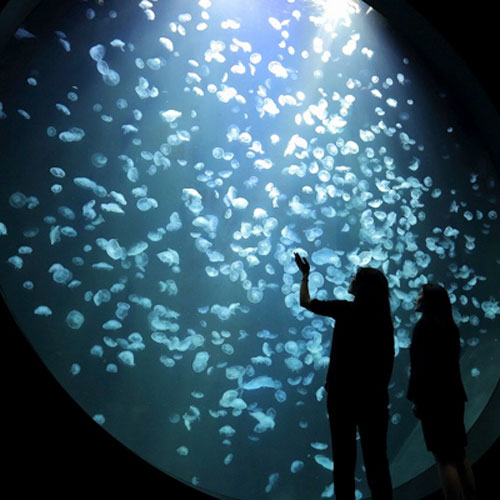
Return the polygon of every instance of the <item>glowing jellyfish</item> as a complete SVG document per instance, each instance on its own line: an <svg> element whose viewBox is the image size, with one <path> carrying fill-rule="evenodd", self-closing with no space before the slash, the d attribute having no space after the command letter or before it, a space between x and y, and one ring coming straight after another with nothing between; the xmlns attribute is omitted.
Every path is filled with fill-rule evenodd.
<svg viewBox="0 0 500 500"><path fill-rule="evenodd" d="M84 322L84 317L80 312L76 310L71 310L68 314L66 318L67 325L71 328L74 329L80 329Z"/></svg>

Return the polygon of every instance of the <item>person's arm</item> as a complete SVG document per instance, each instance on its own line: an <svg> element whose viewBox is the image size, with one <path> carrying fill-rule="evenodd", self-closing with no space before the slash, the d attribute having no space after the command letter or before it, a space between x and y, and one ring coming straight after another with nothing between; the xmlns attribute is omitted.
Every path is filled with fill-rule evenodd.
<svg viewBox="0 0 500 500"><path fill-rule="evenodd" d="M308 286L308 279L310 271L310 266L306 258L302 258L296 253L294 254L297 265L302 273L302 277L300 289L300 305L313 313L334 318L335 318L345 310L346 304L350 304L346 301L340 300L325 300L311 299Z"/></svg>
<svg viewBox="0 0 500 500"><path fill-rule="evenodd" d="M308 287L308 279L309 273L305 273L307 274L303 274L300 287L300 305L305 308L309 309L311 304L311 300Z"/></svg>
<svg viewBox="0 0 500 500"><path fill-rule="evenodd" d="M310 271L310 266L306 258L301 258L298 253L294 253L295 261L300 270L302 274L302 277L300 289L300 305L305 308L309 309L311 301L308 286L308 279Z"/></svg>

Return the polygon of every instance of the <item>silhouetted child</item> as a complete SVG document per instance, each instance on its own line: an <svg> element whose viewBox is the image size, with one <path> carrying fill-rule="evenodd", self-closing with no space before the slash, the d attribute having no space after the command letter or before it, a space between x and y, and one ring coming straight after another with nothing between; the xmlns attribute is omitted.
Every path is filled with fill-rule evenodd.
<svg viewBox="0 0 500 500"><path fill-rule="evenodd" d="M317 314L334 318L335 322L326 387L328 394L327 406L329 414L334 465L334 487L337 500L355 500L356 429L359 433L367 478L373 500L392 500L392 485L387 456L387 435L389 415L388 407L389 401L388 388L394 361L394 349L393 326L390 311L388 282L382 272L372 268L360 268L352 280L348 291L354 296L354 301L340 300L311 300L307 282L310 270L309 262L295 253L295 260L303 275L300 291L300 305Z"/></svg>
<svg viewBox="0 0 500 500"><path fill-rule="evenodd" d="M476 500L476 495L474 478L470 464L466 457L465 450L467 442L464 421L464 405L467 399L461 377L459 364L460 348L459 330L452 317L452 310L448 294L444 288L435 284L428 284L423 286L416 300L415 310L423 314L413 330L410 352L411 370L407 398L414 403L414 414L420 419L427 449L433 453L438 464L443 491L447 500L460 500L462 496L466 500Z"/></svg>

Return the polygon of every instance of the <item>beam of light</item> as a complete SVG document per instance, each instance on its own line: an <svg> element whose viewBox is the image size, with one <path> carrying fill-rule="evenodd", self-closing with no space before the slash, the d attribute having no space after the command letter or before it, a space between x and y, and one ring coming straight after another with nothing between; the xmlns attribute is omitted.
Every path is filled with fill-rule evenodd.
<svg viewBox="0 0 500 500"><path fill-rule="evenodd" d="M335 29L340 22L348 28L351 24L351 15L360 13L360 7L357 0L311 0L313 5L317 7L321 14L316 20L317 23L327 26L333 26Z"/></svg>

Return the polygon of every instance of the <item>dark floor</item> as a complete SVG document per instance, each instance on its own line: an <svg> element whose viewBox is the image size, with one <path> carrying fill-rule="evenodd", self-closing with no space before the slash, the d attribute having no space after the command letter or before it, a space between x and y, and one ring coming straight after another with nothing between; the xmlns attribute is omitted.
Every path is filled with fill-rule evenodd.
<svg viewBox="0 0 500 500"><path fill-rule="evenodd" d="M46 393L50 385L41 373L25 381L14 390L12 384L7 383L3 394L4 409L3 414L4 444L2 448L3 456L9 460L2 486L5 491L13 487L17 497L30 492L35 484L38 496L50 495L52 499L57 500L77 492L87 497L112 498L151 498L161 492L161 497L167 499L207 499L211 498L177 482L144 462L104 432L85 415L61 388L57 387L53 394ZM500 467L498 450L491 450L474 465L480 500L493 500L500 497L498 493L492 493ZM58 412L54 413L50 404L52 397L67 399L66 404L58 406ZM424 500L440 500L444 498L439 491ZM25 359L20 362L21 368L26 363ZM75 435L74 429L79 429L79 435ZM496 467L496 474L490 471Z"/></svg>
<svg viewBox="0 0 500 500"><path fill-rule="evenodd" d="M77 492L88 497L94 496L116 498L131 498L136 495L142 498L151 498L161 492L164 499L207 499L211 498L177 482L144 462L104 432L87 417L57 384L47 384L47 377L38 374L29 380L25 380L15 389L7 382L3 397L4 409L3 414L4 444L2 448L3 456L9 460L2 486L7 491L13 487L17 497L30 492L35 484L39 496L46 494L56 500ZM498 450L492 450L476 463L474 467L478 488L479 500L493 500L500 497L499 493L492 493L500 467ZM57 414L51 410L52 397L67 399L65 406L59 404ZM439 491L424 500L440 500L444 498ZM25 358L20 363L20 370L26 362ZM56 386L58 390L48 389L49 386ZM79 429L79 435L75 435L74 429ZM490 471L496 467L496 474Z"/></svg>
<svg viewBox="0 0 500 500"><path fill-rule="evenodd" d="M39 497L46 493L55 500L77 492L90 498L97 495L101 498L109 496L113 498L139 496L148 499L162 491L162 499L206 499L210 498L172 479L140 459L104 431L89 418L53 378L24 338L10 321L9 315L3 310L0 315L2 319L2 393L2 454L8 461L8 465L3 467L2 489L6 491L13 487L17 497L29 494L35 484ZM490 493L500 469L498 450L492 450L474 465L479 491L479 500L487 500L500 498L499 494ZM444 497L437 492L424 500L440 500ZM490 474L491 468L496 468L496 474Z"/></svg>

